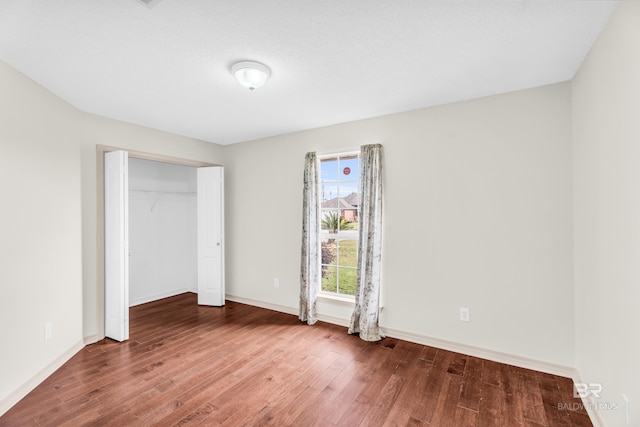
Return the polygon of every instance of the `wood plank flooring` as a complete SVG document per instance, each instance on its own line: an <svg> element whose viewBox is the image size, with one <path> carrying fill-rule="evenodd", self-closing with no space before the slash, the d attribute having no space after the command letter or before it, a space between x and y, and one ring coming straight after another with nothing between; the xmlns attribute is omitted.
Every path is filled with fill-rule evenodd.
<svg viewBox="0 0 640 427"><path fill-rule="evenodd" d="M232 302L221 308L197 306L195 294L184 294L132 308L130 340L120 344L107 339L86 347L0 418L0 426L178 426L187 425L218 426L337 426L592 426L586 412L578 409L580 401L572 397L572 380L391 338L375 343L368 343L347 334L345 328L320 322L313 326L303 324L294 316Z"/></svg>

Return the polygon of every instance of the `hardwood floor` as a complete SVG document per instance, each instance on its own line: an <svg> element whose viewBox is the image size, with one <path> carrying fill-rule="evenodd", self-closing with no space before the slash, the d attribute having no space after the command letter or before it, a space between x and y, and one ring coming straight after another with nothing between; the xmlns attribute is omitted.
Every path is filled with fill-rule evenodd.
<svg viewBox="0 0 640 427"><path fill-rule="evenodd" d="M197 306L195 294L185 294L131 308L130 340L120 344L107 339L86 347L0 418L0 426L151 426L185 425L362 426L592 426L588 416L572 396L572 380L391 338L375 343L368 343L347 334L345 328L320 322L312 327L303 324L294 316L232 302L221 308Z"/></svg>

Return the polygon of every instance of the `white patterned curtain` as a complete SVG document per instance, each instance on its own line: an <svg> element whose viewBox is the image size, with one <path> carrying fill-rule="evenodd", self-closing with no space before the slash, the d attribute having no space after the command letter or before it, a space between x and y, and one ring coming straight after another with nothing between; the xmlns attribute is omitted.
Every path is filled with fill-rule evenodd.
<svg viewBox="0 0 640 427"><path fill-rule="evenodd" d="M301 256L300 306L298 319L310 325L316 324L316 299L319 286L319 273L320 261L319 257L320 249L319 239L320 223L319 217L318 170L316 152L308 152L305 159L303 205L303 228Z"/></svg>
<svg viewBox="0 0 640 427"><path fill-rule="evenodd" d="M352 334L359 333L360 338L366 341L377 341L385 337L380 332L378 324L381 272L382 220L382 199L383 195L382 178L382 148L380 144L362 146L360 154L360 193L361 197L359 217L359 248L357 266L357 279L354 311L352 315L348 332Z"/></svg>

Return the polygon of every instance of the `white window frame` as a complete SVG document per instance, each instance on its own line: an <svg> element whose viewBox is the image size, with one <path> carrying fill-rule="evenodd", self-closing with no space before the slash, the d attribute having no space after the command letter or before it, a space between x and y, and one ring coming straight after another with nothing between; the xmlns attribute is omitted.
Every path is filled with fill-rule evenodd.
<svg viewBox="0 0 640 427"><path fill-rule="evenodd" d="M320 188L318 190L320 195L318 204L320 222L324 218L322 205L324 197L322 193L322 170L321 165L324 160L347 157L357 157L360 163L360 150L351 150L319 155L317 156L319 176L318 184ZM355 300L355 295L343 294L338 292L326 291L322 290L322 256L320 256L318 273L320 276L318 282L318 296L323 298L353 303ZM333 233L324 230L320 226L319 238L320 246L322 241L326 239L345 240L355 240L357 247L357 254L359 250L359 231L340 231L337 233ZM337 267L358 269L358 267L342 266L339 263L339 252L338 252L335 266ZM358 176L350 181L357 181L358 185L358 193L360 190L360 184L359 167L358 170ZM339 274L337 277L337 290L339 290ZM358 205L358 219L360 208ZM337 196L339 198L339 190ZM320 253L322 252L320 247Z"/></svg>

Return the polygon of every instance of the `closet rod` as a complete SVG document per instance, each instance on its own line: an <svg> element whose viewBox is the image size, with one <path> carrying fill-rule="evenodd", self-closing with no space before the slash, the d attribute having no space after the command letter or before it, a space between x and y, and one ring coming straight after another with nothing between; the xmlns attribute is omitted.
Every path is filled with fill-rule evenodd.
<svg viewBox="0 0 640 427"><path fill-rule="evenodd" d="M175 192L163 191L142 190L133 189L128 190L131 192L135 192L147 194L159 194L180 195L197 195L197 193L195 192L179 192L173 191Z"/></svg>

